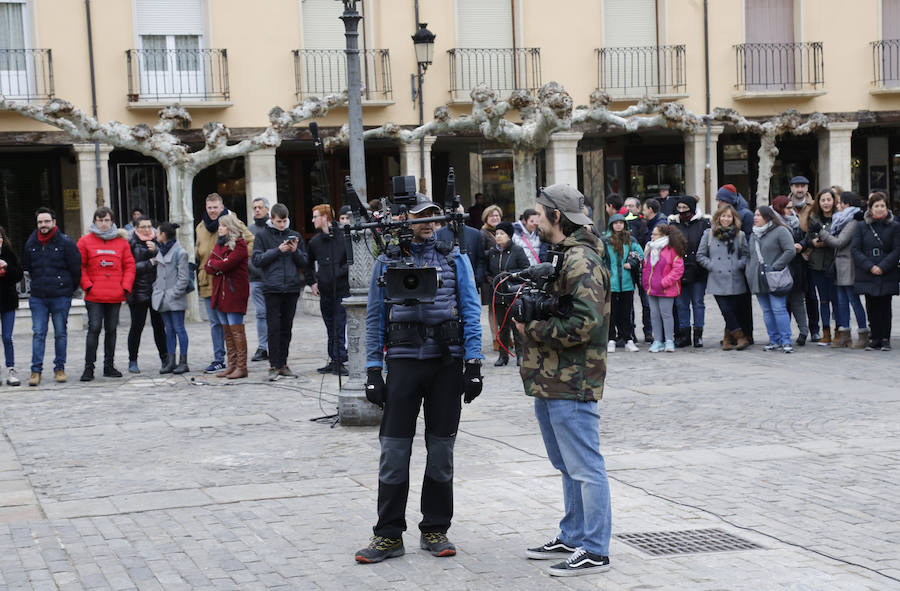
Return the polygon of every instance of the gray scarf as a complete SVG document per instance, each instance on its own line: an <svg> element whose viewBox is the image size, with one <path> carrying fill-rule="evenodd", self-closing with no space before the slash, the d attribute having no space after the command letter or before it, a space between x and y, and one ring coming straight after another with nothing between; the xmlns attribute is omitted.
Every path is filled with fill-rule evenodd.
<svg viewBox="0 0 900 591"><path fill-rule="evenodd" d="M90 232L91 232L100 238L104 240L111 240L118 237L118 227L114 224L111 225L110 229L104 232L99 229L93 222L89 228Z"/></svg>
<svg viewBox="0 0 900 591"><path fill-rule="evenodd" d="M755 234L758 239L765 235L774 225L773 222L770 221L762 226L754 226L751 231Z"/></svg>

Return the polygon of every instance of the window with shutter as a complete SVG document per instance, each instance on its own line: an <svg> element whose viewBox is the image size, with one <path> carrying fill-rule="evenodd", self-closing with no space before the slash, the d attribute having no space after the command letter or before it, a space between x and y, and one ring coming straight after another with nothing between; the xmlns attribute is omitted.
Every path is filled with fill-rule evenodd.
<svg viewBox="0 0 900 591"><path fill-rule="evenodd" d="M794 0L745 0L746 45L744 62L746 86L747 91L759 91L768 89L789 90L794 88L796 67L795 62L800 53L791 46L794 42Z"/></svg>
<svg viewBox="0 0 900 591"><path fill-rule="evenodd" d="M637 96L658 92L658 84L660 76L660 54L657 47L656 13L657 9L657 0L604 0L603 39L603 47L601 54L603 76L601 83L608 94L623 96Z"/></svg>
<svg viewBox="0 0 900 591"><path fill-rule="evenodd" d="M26 52L26 32L25 21L26 7L23 2L1 2L0 7L0 91L6 97L28 96L29 92Z"/></svg>
<svg viewBox="0 0 900 591"><path fill-rule="evenodd" d="M141 98L162 99L207 99L207 88L214 87L214 82L208 79L215 71L208 62L213 56L203 49L205 25L203 0L135 0L135 18L139 41L140 92Z"/></svg>
<svg viewBox="0 0 900 591"><path fill-rule="evenodd" d="M876 82L884 87L895 88L900 87L900 0L882 0L882 40L877 44L880 55L880 73L876 72Z"/></svg>
<svg viewBox="0 0 900 591"><path fill-rule="evenodd" d="M302 65L301 92L307 95L323 96L342 92L347 86L344 24L339 18L343 12L343 5L333 0L301 0L303 60Z"/></svg>
<svg viewBox="0 0 900 591"><path fill-rule="evenodd" d="M504 95L517 87L516 72L520 70L525 71L525 56L517 54L513 46L513 29L512 4L510 0L456 0L456 47L453 54L456 92L462 97L467 98L472 88L482 83Z"/></svg>

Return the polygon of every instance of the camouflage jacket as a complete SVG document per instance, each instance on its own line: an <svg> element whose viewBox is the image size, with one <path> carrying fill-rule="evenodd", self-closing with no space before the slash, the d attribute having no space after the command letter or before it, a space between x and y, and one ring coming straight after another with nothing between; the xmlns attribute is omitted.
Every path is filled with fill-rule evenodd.
<svg viewBox="0 0 900 591"><path fill-rule="evenodd" d="M611 298L609 273L603 264L603 246L599 239L588 230L579 229L553 248L565 251L565 260L559 277L548 289L556 295L573 294L573 312L565 318L554 317L545 321L532 321L526 325L522 360L520 370L526 394L544 398L596 401L601 399L606 375L606 346L608 337Z"/></svg>

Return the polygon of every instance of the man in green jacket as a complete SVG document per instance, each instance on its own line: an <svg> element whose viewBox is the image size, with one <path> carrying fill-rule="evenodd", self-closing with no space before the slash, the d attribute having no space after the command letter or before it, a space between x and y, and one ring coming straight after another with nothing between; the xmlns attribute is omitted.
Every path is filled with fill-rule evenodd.
<svg viewBox="0 0 900 591"><path fill-rule="evenodd" d="M611 530L611 508L609 487L603 458L599 450L599 425L598 402L602 396L606 372L606 346L609 330L610 302L609 275L603 264L603 245L587 227L593 222L584 214L584 195L568 185L557 184L542 189L537 200L542 241L550 242L552 251L561 251L565 258L558 277L548 288L556 296L572 296L572 313L563 318L554 316L546 320L534 320L524 324L516 322L517 329L523 334L523 357L520 370L526 395L534 397L535 412L550 461L562 474L565 510L558 535L544 545L526 550L531 559L565 559L549 568L552 576L570 576L602 572L609 569L608 553Z"/></svg>

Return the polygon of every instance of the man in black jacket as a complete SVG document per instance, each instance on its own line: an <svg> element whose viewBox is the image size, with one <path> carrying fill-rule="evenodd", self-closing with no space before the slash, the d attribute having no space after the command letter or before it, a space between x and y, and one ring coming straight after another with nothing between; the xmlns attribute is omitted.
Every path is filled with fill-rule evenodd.
<svg viewBox="0 0 900 591"><path fill-rule="evenodd" d="M485 251L483 239L480 231L468 225L464 225L464 238L466 254L469 258L475 274L476 282L476 286L479 290L484 279L485 275L487 262L485 258ZM445 226L436 232L436 240L446 242L453 242L455 238L453 231L449 226ZM459 213L463 213L461 205L457 210Z"/></svg>
<svg viewBox="0 0 900 591"><path fill-rule="evenodd" d="M254 304L258 342L258 348L250 360L253 362L268 360L268 334L265 299L262 287L262 272L254 266L251 259L248 265L251 298ZM267 199L260 197L252 201L252 212L253 216L252 223L248 223L248 228L254 237L266 230L269 219L269 203Z"/></svg>
<svg viewBox="0 0 900 591"><path fill-rule="evenodd" d="M271 217L264 232L259 232L254 242L252 261L254 266L261 270L263 279L263 290L266 302L270 368L268 379L273 382L281 377L297 377L287 366L288 350L292 334L292 326L299 296L304 286L301 273L307 263L308 257L302 237L296 231L288 229L290 223L287 206L277 202L271 209Z"/></svg>
<svg viewBox="0 0 900 591"><path fill-rule="evenodd" d="M32 316L33 332L31 375L28 386L36 386L40 384L48 325L48 320L52 317L55 341L54 373L57 382L66 382L65 366L67 345L67 321L73 293L80 286L81 272L81 255L74 241L57 229L54 211L42 206L36 212L37 229L27 239L23 255L23 269L31 274L31 293L29 305Z"/></svg>
<svg viewBox="0 0 900 591"><path fill-rule="evenodd" d="M348 376L349 372L345 365L348 359L345 336L346 320L346 312L342 304L342 299L349 296L349 267L343 234L332 235L331 230L333 215L331 207L326 204L313 206L312 215L313 225L318 231L308 244L309 258L305 274L312 282L311 287L313 294L319 297L320 309L327 333L329 363L316 371L324 374L331 373Z"/></svg>

